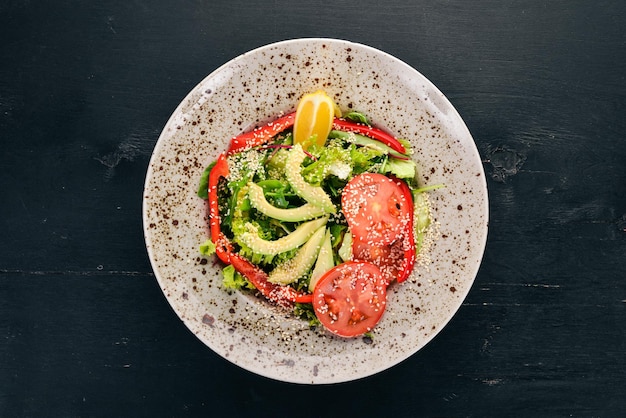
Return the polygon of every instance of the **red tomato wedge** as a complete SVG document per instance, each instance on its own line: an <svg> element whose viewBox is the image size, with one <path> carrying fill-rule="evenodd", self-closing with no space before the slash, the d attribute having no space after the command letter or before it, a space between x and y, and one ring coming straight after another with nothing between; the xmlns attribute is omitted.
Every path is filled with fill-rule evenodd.
<svg viewBox="0 0 626 418"><path fill-rule="evenodd" d="M364 241L365 245L376 246L389 245L402 236L409 222L412 211L412 201L408 200L403 191L395 181L381 174L373 173L363 173L353 178L345 187L342 194L342 211L346 219L354 241Z"/></svg>
<svg viewBox="0 0 626 418"><path fill-rule="evenodd" d="M330 270L321 277L314 290L312 304L317 317L325 328L335 334L344 337L354 337L370 331L380 321L385 309L387 284L376 265L366 262L348 261L337 266Z"/></svg>

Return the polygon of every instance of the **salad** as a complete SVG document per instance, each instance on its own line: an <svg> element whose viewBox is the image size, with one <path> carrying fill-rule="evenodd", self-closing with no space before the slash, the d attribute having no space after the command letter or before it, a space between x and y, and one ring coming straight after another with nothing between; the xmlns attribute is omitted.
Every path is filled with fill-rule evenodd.
<svg viewBox="0 0 626 418"><path fill-rule="evenodd" d="M394 137L370 124L366 115L358 112L341 113L340 109L324 91L304 95L295 112L281 116L264 126L232 138L228 149L207 167L200 182L197 195L208 200L210 239L200 246L201 253L208 256L215 254L223 264L223 288L257 292L270 301L342 337L354 337L371 332L385 311L387 288L393 284L400 284L408 278L422 251L432 237L433 230L427 192L440 186L418 187L415 167L409 142Z"/></svg>

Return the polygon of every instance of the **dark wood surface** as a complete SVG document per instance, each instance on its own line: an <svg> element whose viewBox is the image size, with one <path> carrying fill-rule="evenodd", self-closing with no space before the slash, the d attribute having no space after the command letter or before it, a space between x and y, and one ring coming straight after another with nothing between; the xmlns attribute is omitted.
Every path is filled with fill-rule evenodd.
<svg viewBox="0 0 626 418"><path fill-rule="evenodd" d="M599 417L624 416L626 401L626 3L617 0L597 1L467 1L307 2L179 1L0 1L0 318L0 417L77 416L554 416ZM449 325L426 348L388 371L351 383L311 387L275 382L237 368L208 349L182 325L162 294L152 272L143 241L141 214L142 188L150 155L166 119L191 88L214 69L249 49L280 40L310 36L336 37L370 45L397 56L430 78L456 106L474 136L487 173L490 198L490 232L483 263L469 296Z"/></svg>

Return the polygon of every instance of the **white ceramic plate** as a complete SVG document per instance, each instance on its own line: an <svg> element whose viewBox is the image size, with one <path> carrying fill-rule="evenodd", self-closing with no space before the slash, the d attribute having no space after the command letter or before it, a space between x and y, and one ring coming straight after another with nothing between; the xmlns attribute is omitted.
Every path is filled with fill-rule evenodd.
<svg viewBox="0 0 626 418"><path fill-rule="evenodd" d="M143 199L143 216L146 245L157 280L170 304L188 328L204 343L227 360L252 372L281 381L315 384L342 382L368 376L389 368L415 353L439 333L459 308L470 289L481 262L487 235L488 209L486 182L480 157L469 131L452 105L432 83L410 66L388 54L364 45L333 39L298 39L268 45L239 56L216 70L196 86L175 110L160 136L149 165ZM431 193L432 210L441 234L427 254L431 258L430 268L416 268L409 280L389 289L387 309L371 340L366 338L344 339L319 330L311 331L305 322L292 317L254 296L227 292L220 288L221 270L214 261L201 258L197 247L208 238L205 202L196 196L196 188L203 169L225 149L231 137L294 109L301 95L323 88L344 110L353 109L366 113L374 124L412 142L423 185L443 183L446 187Z"/></svg>

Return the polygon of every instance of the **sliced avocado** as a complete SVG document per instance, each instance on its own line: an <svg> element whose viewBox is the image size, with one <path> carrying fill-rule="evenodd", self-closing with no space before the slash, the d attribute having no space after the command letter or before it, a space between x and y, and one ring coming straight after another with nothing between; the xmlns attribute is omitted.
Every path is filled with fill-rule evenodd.
<svg viewBox="0 0 626 418"><path fill-rule="evenodd" d="M324 240L321 245L315 266L311 274L309 285L309 291L313 292L315 286L321 277L328 271L334 267L334 263L331 240L330 230L326 229L324 237Z"/></svg>
<svg viewBox="0 0 626 418"><path fill-rule="evenodd" d="M290 234L273 241L265 240L259 236L257 227L248 222L245 225L247 230L239 235L239 240L253 251L260 254L267 255L274 255L297 248L306 242L313 234L319 228L326 224L328 216L306 222L300 225Z"/></svg>
<svg viewBox="0 0 626 418"><path fill-rule="evenodd" d="M325 236L326 227L320 227L298 251L294 257L278 265L269 273L268 280L270 282L284 285L295 282L311 268L318 256L322 242Z"/></svg>
<svg viewBox="0 0 626 418"><path fill-rule="evenodd" d="M414 205L414 236L416 243L416 250L418 254L421 249L428 232L429 227L431 224L430 204L428 198L428 196L425 192L413 193Z"/></svg>
<svg viewBox="0 0 626 418"><path fill-rule="evenodd" d="M325 214L324 209L310 203L307 203L297 208L285 209L276 207L272 205L266 200L262 187L259 186L252 182L248 182L248 195L251 205L260 212L269 217L283 221L294 222L304 221L316 218Z"/></svg>
<svg viewBox="0 0 626 418"><path fill-rule="evenodd" d="M343 241L338 251L338 254L343 261L347 261L351 259L352 255L352 233L347 231L344 235Z"/></svg>
<svg viewBox="0 0 626 418"><path fill-rule="evenodd" d="M328 213L335 213L336 209L330 198L321 187L311 185L305 181L301 174L301 165L306 156L300 144L295 144L289 152L285 167L285 173L287 180L295 192L297 194L308 202L323 209Z"/></svg>

